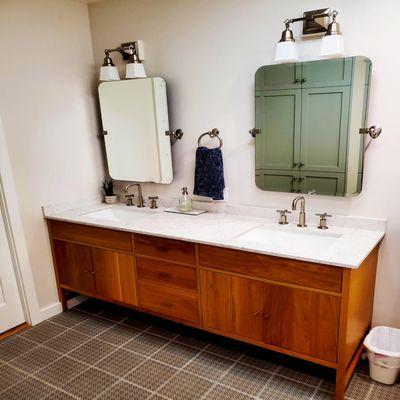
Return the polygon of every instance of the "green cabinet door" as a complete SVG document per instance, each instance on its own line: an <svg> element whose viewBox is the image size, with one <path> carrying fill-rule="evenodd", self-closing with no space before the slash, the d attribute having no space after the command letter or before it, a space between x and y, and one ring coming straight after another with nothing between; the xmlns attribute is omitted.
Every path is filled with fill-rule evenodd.
<svg viewBox="0 0 400 400"><path fill-rule="evenodd" d="M353 63L354 59L352 58L339 58L339 59L311 61L302 63L302 88L310 88L334 86L347 86L351 84Z"/></svg>
<svg viewBox="0 0 400 400"><path fill-rule="evenodd" d="M345 189L345 173L338 173L316 172L308 172L302 171L299 178L298 182L299 192L306 194L310 193L314 193L318 195L336 196L343 197Z"/></svg>
<svg viewBox="0 0 400 400"><path fill-rule="evenodd" d="M297 192L299 189L298 184L299 180L299 176L298 171L293 172L292 170L274 170L256 169L256 184L258 188L262 190L282 192Z"/></svg>
<svg viewBox="0 0 400 400"><path fill-rule="evenodd" d="M301 89L295 90L263 91L256 91L256 127L260 129L260 134L256 135L256 169L269 169L286 170L297 169L296 165L299 161L301 116Z"/></svg>
<svg viewBox="0 0 400 400"><path fill-rule="evenodd" d="M349 97L350 87L343 86L341 87L330 87L324 88L302 89L301 151L300 158L303 165L300 171L339 172L345 172L346 162L348 127Z"/></svg>
<svg viewBox="0 0 400 400"><path fill-rule="evenodd" d="M255 90L266 90L289 89L301 88L302 68L301 63L289 63L287 64L282 64L263 66L257 70L255 80Z"/></svg>

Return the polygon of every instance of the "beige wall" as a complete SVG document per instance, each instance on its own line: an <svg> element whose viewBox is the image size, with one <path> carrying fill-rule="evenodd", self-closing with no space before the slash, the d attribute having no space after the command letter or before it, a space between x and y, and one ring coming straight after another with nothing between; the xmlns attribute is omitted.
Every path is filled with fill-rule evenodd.
<svg viewBox="0 0 400 400"><path fill-rule="evenodd" d="M15 182L22 219L40 307L44 309L58 302L47 232L40 208L43 204L56 203L84 198L98 193L103 168L98 144L94 98L90 88L93 77L93 59L87 6L81 2L66 0L1 0L0 5L0 47L1 51L0 74L0 114L2 118Z"/></svg>
<svg viewBox="0 0 400 400"><path fill-rule="evenodd" d="M254 108L253 89L254 73L259 66L272 62L275 44L283 28L283 19L300 16L304 10L320 8L321 1L224 0L109 0L90 5L89 10L95 61L99 66L103 56L103 50L129 40L142 39L145 45L146 67L149 74L167 79L172 129L181 128L186 132L183 140L174 146L175 181L172 185L147 188L147 192L177 196L179 187L193 185L194 153L198 134L217 126L224 140L224 161L230 202L278 207L289 206L293 195L264 192L257 189L254 182L254 141L247 132L254 126ZM344 33L348 55L364 55L372 59L373 69L369 122L383 125L383 134L370 148L366 156L365 182L362 194L353 199L333 198L317 196L309 198L307 206L311 210L366 216L389 218L388 233L381 249L376 290L374 320L375 324L390 324L400 327L400 253L399 168L398 163L400 144L395 96L400 90L398 75L400 53L393 50L388 38L397 37L397 16L400 12L400 3L396 0L387 0L382 4L375 0L351 1L340 0L329 4L341 12L338 18ZM302 40L299 33L301 27L298 23L293 29L298 38L299 52L303 60L318 57L319 39Z"/></svg>

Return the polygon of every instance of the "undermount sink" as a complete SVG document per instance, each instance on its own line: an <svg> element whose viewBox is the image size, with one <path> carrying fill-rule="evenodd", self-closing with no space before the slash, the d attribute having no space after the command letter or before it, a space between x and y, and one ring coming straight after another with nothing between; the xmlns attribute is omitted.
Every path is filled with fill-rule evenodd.
<svg viewBox="0 0 400 400"><path fill-rule="evenodd" d="M137 208L133 207L121 208L107 208L99 210L89 212L81 215L87 217L97 219L112 221L119 222L117 221L129 222L129 220L137 220L140 218L147 217L148 215L155 214L154 210L143 208Z"/></svg>
<svg viewBox="0 0 400 400"><path fill-rule="evenodd" d="M276 247L289 246L294 249L298 249L311 246L321 248L326 248L334 244L342 235L323 231L312 230L309 228L295 228L279 227L275 228L263 227L256 227L235 238L238 240L247 242L264 243Z"/></svg>

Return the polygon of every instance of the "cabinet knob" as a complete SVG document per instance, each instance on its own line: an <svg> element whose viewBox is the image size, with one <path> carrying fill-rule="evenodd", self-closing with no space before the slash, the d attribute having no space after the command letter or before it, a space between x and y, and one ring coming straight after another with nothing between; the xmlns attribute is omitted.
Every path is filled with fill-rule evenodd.
<svg viewBox="0 0 400 400"><path fill-rule="evenodd" d="M304 177L299 177L299 180L300 182L304 180Z"/></svg>
<svg viewBox="0 0 400 400"><path fill-rule="evenodd" d="M294 162L293 165L293 167L295 167L299 165L299 162Z"/></svg>
<svg viewBox="0 0 400 400"><path fill-rule="evenodd" d="M297 79L294 80L295 85L296 83L300 83L301 81L301 80L297 78Z"/></svg>
<svg viewBox="0 0 400 400"><path fill-rule="evenodd" d="M299 177L293 176L292 177L292 181L296 181L298 178Z"/></svg>
<svg viewBox="0 0 400 400"><path fill-rule="evenodd" d="M298 167L303 167L305 164L302 162L301 161L298 165L300 166Z"/></svg>
<svg viewBox="0 0 400 400"><path fill-rule="evenodd" d="M307 82L307 78L302 78L301 81L301 83L303 83Z"/></svg>
<svg viewBox="0 0 400 400"><path fill-rule="evenodd" d="M265 313L264 315L264 319L269 319L270 318L270 314L269 313Z"/></svg>
<svg viewBox="0 0 400 400"><path fill-rule="evenodd" d="M260 314L259 311L256 311L254 314L254 316L258 316Z"/></svg>

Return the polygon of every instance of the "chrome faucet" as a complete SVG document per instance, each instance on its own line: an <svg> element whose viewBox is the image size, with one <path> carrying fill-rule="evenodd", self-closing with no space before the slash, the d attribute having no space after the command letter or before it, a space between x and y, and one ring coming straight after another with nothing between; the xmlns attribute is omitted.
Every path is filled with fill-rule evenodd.
<svg viewBox="0 0 400 400"><path fill-rule="evenodd" d="M306 222L305 204L305 200L304 196L299 196L295 198L292 203L292 211L295 211L297 207L297 204L300 200L300 207L301 205L299 216L299 223L296 225L299 227L307 227Z"/></svg>
<svg viewBox="0 0 400 400"><path fill-rule="evenodd" d="M127 206L133 206L132 196L133 198L134 196L133 194L129 194L129 189L132 187L137 186L138 190L138 202L137 207L141 208L145 207L143 198L141 185L138 183L134 183L136 184L128 184L125 188L124 193L125 191L125 196L127 199Z"/></svg>

